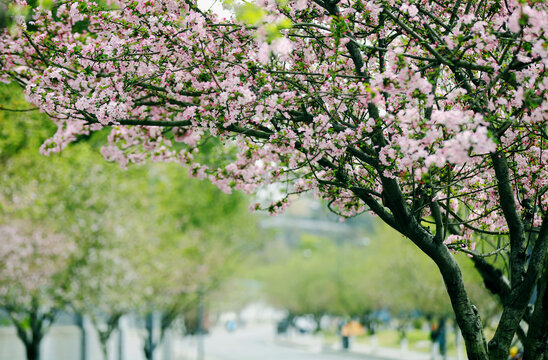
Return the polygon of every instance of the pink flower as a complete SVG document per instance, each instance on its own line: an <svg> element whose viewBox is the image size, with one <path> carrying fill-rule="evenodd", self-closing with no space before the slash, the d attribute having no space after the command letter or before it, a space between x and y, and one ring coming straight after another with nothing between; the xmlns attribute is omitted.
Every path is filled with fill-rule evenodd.
<svg viewBox="0 0 548 360"><path fill-rule="evenodd" d="M307 7L307 0L298 0L295 2L294 9L298 11L303 10Z"/></svg>
<svg viewBox="0 0 548 360"><path fill-rule="evenodd" d="M518 8L512 14L508 19L507 23L509 30L515 33L517 33L520 31L521 27L519 23L519 20L521 16L521 10Z"/></svg>
<svg viewBox="0 0 548 360"><path fill-rule="evenodd" d="M418 8L414 5L410 5L407 10L408 13L410 17L415 17L418 13Z"/></svg>
<svg viewBox="0 0 548 360"><path fill-rule="evenodd" d="M262 43L260 46L258 51L257 54L259 62L263 64L267 64L269 62L270 52L270 48L268 44L266 43Z"/></svg>
<svg viewBox="0 0 548 360"><path fill-rule="evenodd" d="M279 55L288 55L293 50L293 46L290 40L284 37L283 37L275 40L274 40L270 46L271 50L275 53Z"/></svg>

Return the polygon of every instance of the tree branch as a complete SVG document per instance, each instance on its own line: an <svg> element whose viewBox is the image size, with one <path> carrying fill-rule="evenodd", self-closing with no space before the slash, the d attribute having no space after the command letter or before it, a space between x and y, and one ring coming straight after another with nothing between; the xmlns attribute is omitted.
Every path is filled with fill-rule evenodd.
<svg viewBox="0 0 548 360"><path fill-rule="evenodd" d="M355 194L363 201L364 201L369 208L391 227L399 231L401 230L398 224L393 216L388 209L387 209L378 202L364 189L356 187L351 187L350 190Z"/></svg>
<svg viewBox="0 0 548 360"><path fill-rule="evenodd" d="M509 229L510 241L511 246L510 253L510 279L512 288L516 287L522 282L525 271L525 263L526 259L525 252L525 246L526 240L523 222L518 214L513 191L510 180L509 171L505 155L501 153L494 153L491 157L497 180L499 200L505 218Z"/></svg>
<svg viewBox="0 0 548 360"><path fill-rule="evenodd" d="M548 261L545 259L544 271L538 283L537 292L537 299L535 303L533 314L532 314L526 339L524 343L524 359L535 359L540 358L543 353L548 347L548 265Z"/></svg>
<svg viewBox="0 0 548 360"><path fill-rule="evenodd" d="M436 226L436 231L434 240L439 244L443 243L444 237L444 229L442 217L439 205L437 201L438 200L432 200L430 203L430 207L432 215L434 218Z"/></svg>
<svg viewBox="0 0 548 360"><path fill-rule="evenodd" d="M498 269L484 259L484 258L472 256L471 260L473 261L475 267L478 272L482 277L486 288L494 294L499 296L502 304L505 304L508 300L511 290L510 284L508 280L500 269Z"/></svg>
<svg viewBox="0 0 548 360"><path fill-rule="evenodd" d="M499 359L507 350L519 324L524 315L535 285L540 277L543 265L547 256L548 246L548 216L545 216L537 239L534 244L526 275L522 281L516 285L512 282L512 289L510 297L505 307L495 334L489 345L491 359Z"/></svg>

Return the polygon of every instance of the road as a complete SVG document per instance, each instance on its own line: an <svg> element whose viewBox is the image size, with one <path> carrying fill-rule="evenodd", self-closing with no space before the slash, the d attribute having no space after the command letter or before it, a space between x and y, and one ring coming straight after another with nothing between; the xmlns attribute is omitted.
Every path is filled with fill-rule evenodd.
<svg viewBox="0 0 548 360"><path fill-rule="evenodd" d="M263 327L256 327L239 329L232 333L228 333L223 330L212 331L210 335L206 336L204 342L205 348L206 360L318 360L349 360L353 359L374 360L379 359L352 354L346 354L333 351L324 351L318 339L299 335L293 336L301 336L297 346L293 341L282 338L276 338L273 330L273 326Z"/></svg>

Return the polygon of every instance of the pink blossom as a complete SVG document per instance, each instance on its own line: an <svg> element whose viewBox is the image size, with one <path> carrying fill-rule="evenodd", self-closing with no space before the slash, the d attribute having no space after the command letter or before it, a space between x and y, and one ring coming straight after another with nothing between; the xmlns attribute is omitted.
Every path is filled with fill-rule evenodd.
<svg viewBox="0 0 548 360"><path fill-rule="evenodd" d="M281 55L288 55L293 50L293 46L290 40L284 37L283 37L275 40L274 40L270 46L270 49L275 53Z"/></svg>
<svg viewBox="0 0 548 360"><path fill-rule="evenodd" d="M109 127L108 143L102 150L104 157L126 166L135 161L175 161L188 167L192 177L208 178L226 192L238 189L248 192L281 181L288 192L311 190L349 216L368 209L350 188L382 195L384 177L396 180L406 204L413 204L417 183L438 190L449 186L453 197L482 215L469 220L473 227L503 232L507 224L497 208L496 177L492 162L494 152L509 157L511 177L519 180L519 185L512 184L514 192L531 196L547 182L546 145L538 127L545 123L548 104L546 100L548 52L545 48L547 29L546 7L539 3L521 4L513 0L485 19L481 12L466 10L466 1L454 10L458 12L451 31L441 30L435 19L445 22L453 18L447 8L435 3L420 3L431 16L423 16L416 1L365 1L357 12L352 3L338 2L339 14L332 14L319 3L297 0L285 7L274 1L260 1L267 17L256 29L232 19L224 20L172 0L138 1L117 11L103 11L91 2L69 0L59 6L55 20L50 12L37 12L34 18L36 31L30 33L32 44L17 26L0 35L0 80L19 79L26 87L26 99L51 117L59 130L41 146L43 154L58 152L81 135ZM197 162L210 137L216 137L229 151L224 161L210 168ZM288 29L271 29L285 16L290 16L294 25ZM89 23L87 32L75 31L74 22L84 17ZM378 51L378 39L392 38L392 34L402 34L391 40L386 51ZM384 17L382 28L377 25L383 11L398 18ZM284 209L285 203L273 204L273 213ZM505 28L513 32L516 41L509 42ZM545 208L548 204L546 194L537 199ZM438 42L427 40L434 35Z"/></svg>
<svg viewBox="0 0 548 360"><path fill-rule="evenodd" d="M307 6L307 0L297 0L294 7L296 11L304 10Z"/></svg>
<svg viewBox="0 0 548 360"><path fill-rule="evenodd" d="M509 30L515 33L519 32L521 28L519 24L519 20L521 16L521 10L518 8L508 19L507 23Z"/></svg>
<svg viewBox="0 0 548 360"><path fill-rule="evenodd" d="M413 17L417 15L418 14L418 10L416 6L414 5L410 5L407 10L408 13L410 17Z"/></svg>
<svg viewBox="0 0 548 360"><path fill-rule="evenodd" d="M259 48L258 52L257 53L258 59L260 63L264 64L268 63L270 54L270 48L268 44L266 43L262 43Z"/></svg>

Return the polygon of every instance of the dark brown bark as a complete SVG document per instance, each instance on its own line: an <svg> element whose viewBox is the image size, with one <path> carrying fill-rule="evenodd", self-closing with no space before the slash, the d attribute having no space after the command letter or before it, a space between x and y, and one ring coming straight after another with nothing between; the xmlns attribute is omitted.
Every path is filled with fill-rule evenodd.
<svg viewBox="0 0 548 360"><path fill-rule="evenodd" d="M489 263L483 258L479 257L472 257L472 260L478 273L483 277L484 284L489 291L499 297L502 305L508 297L511 291L510 285L508 281L504 276L503 272L495 267Z"/></svg>
<svg viewBox="0 0 548 360"><path fill-rule="evenodd" d="M55 318L56 310L52 310L44 314L38 311L38 303L36 299L32 299L31 307L27 310L28 318L25 320L21 320L17 318L17 311L11 308L6 308L7 313L16 329L17 335L23 344L25 348L27 360L40 360L40 345L43 338Z"/></svg>
<svg viewBox="0 0 548 360"><path fill-rule="evenodd" d="M510 235L510 280L513 288L522 281L525 273L526 258L525 254L526 248L526 237L524 225L518 213L514 197L514 192L512 188L510 177L510 171L504 154L496 153L491 156L497 180L498 192L500 205L507 223Z"/></svg>
<svg viewBox="0 0 548 360"><path fill-rule="evenodd" d="M30 331L28 331L22 323L18 322L14 322L17 332L18 337L23 343L25 348L27 360L40 360L40 345L43 337L45 333L45 329L43 327L43 321L36 315L30 317Z"/></svg>
<svg viewBox="0 0 548 360"><path fill-rule="evenodd" d="M540 275L541 268L546 256L546 248L548 241L548 217L545 217L535 244L527 267L526 240L526 234L524 224L518 213L510 178L510 171L504 154L493 154L491 157L497 180L499 200L510 234L510 256L509 260L510 270L510 294L503 299L504 309L493 339L488 344L490 360L499 360L507 357L511 342L524 316L535 286Z"/></svg>
<svg viewBox="0 0 548 360"><path fill-rule="evenodd" d="M26 343L25 345L27 360L40 360L40 341L31 341L30 343Z"/></svg>
<svg viewBox="0 0 548 360"><path fill-rule="evenodd" d="M480 317L476 308L471 302L464 286L464 281L459 267L454 258L444 245L437 245L439 249L435 257L433 258L441 272L447 290L455 313L456 319L465 341L467 353L470 360L474 359L487 359L487 352L486 341L483 332L483 326Z"/></svg>
<svg viewBox="0 0 548 360"><path fill-rule="evenodd" d="M466 291L461 271L455 259L443 243L435 240L434 235L421 226L411 214L402 196L400 188L395 180L382 177L384 192L387 204L398 224L398 230L412 241L435 262L440 271L450 298L457 322L461 331L466 345L467 355L470 360L484 360L488 358L487 349L481 319L475 307L471 302Z"/></svg>
<svg viewBox="0 0 548 360"><path fill-rule="evenodd" d="M533 313L531 319L527 336L524 346L524 360L535 360L542 359L545 351L548 351L548 293L547 289L548 285L548 265L546 260L543 274L538 282L537 293L537 297Z"/></svg>
<svg viewBox="0 0 548 360"><path fill-rule="evenodd" d="M476 308L471 302L466 291L461 271L456 261L445 245L434 242L431 234L428 240L416 241L412 239L425 253L431 257L438 267L443 278L452 306L456 319L458 325L461 330L466 347L467 355L470 360L483 360L488 359L486 341L483 332L483 328L481 319ZM426 232L423 229L418 229Z"/></svg>
<svg viewBox="0 0 548 360"><path fill-rule="evenodd" d="M548 249L548 216L545 216L543 223L540 229L539 235L534 244L526 274L521 282L512 289L512 293L508 303L505 307L498 327L494 337L490 344L493 348L491 352L491 360L500 359L506 355L517 326L524 316L535 286L539 280ZM542 326L536 322L533 326L534 315L530 325L530 331L535 331L535 326Z"/></svg>
<svg viewBox="0 0 548 360"><path fill-rule="evenodd" d="M112 333L118 326L119 320L123 314L120 313L115 313L108 316L106 323L107 326L105 330L101 330L97 323L97 319L92 316L92 322L98 334L101 350L104 356L104 359L107 359L108 353L108 347L107 345Z"/></svg>

